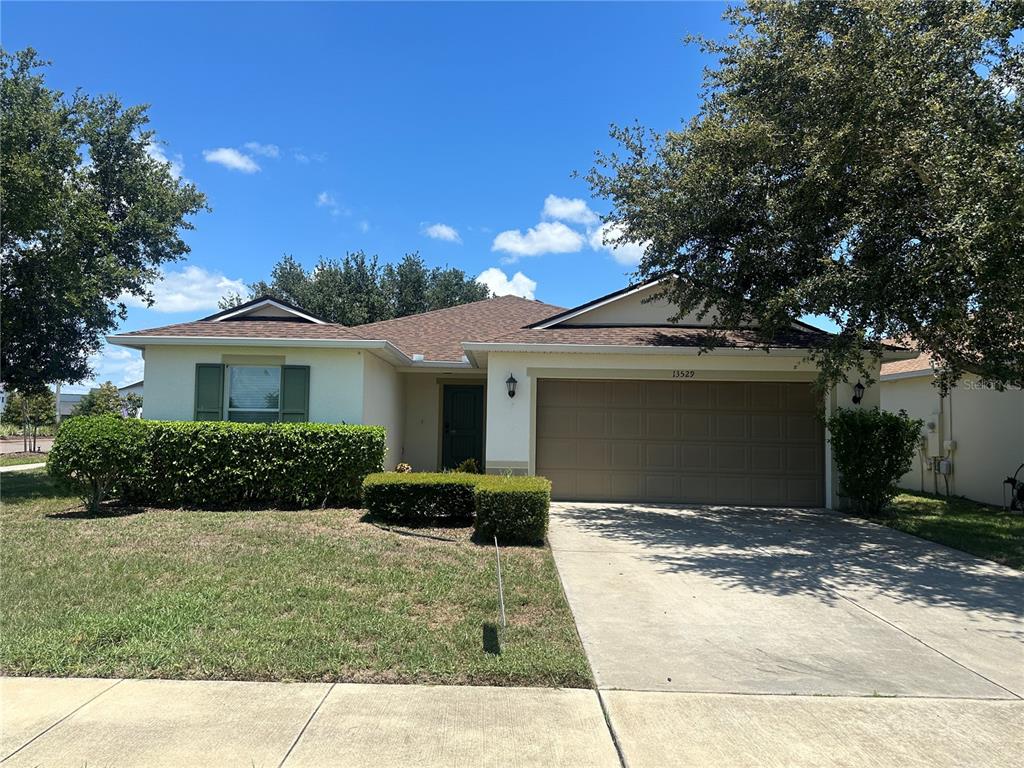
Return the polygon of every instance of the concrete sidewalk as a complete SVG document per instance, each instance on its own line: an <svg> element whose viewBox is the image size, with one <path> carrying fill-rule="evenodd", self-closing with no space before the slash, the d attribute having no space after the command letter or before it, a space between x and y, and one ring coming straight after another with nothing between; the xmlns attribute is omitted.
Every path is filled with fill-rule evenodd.
<svg viewBox="0 0 1024 768"><path fill-rule="evenodd" d="M353 766L557 766L617 768L620 763L594 690L440 686L29 678L0 678L0 745L5 766L97 765L108 766Z"/></svg>
<svg viewBox="0 0 1024 768"><path fill-rule="evenodd" d="M46 466L45 462L39 463L13 465L2 467L0 467L0 473L7 473L28 470L33 470L43 468Z"/></svg>

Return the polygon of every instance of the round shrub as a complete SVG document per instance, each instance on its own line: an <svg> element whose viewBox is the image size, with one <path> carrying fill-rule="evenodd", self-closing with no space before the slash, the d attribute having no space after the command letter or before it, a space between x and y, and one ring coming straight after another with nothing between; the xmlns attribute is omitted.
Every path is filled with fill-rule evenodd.
<svg viewBox="0 0 1024 768"><path fill-rule="evenodd" d="M840 495L850 499L855 510L863 514L876 515L881 513L898 492L897 482L912 466L914 453L920 442L922 421L910 419L903 410L896 414L875 409L838 409L827 421L835 464L841 474Z"/></svg>

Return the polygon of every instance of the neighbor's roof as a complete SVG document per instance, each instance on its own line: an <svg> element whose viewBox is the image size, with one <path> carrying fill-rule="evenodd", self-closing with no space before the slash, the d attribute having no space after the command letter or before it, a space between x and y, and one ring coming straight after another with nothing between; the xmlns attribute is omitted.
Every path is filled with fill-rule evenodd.
<svg viewBox="0 0 1024 768"><path fill-rule="evenodd" d="M408 355L422 354L427 361L463 361L464 353L461 342L487 340L538 321L564 310L560 307L514 296L502 296L411 316L352 327L351 330L366 339L386 339Z"/></svg>
<svg viewBox="0 0 1024 768"><path fill-rule="evenodd" d="M883 377L888 376L918 374L933 374L933 369L931 357L928 353L923 352L911 359L882 363L879 375Z"/></svg>

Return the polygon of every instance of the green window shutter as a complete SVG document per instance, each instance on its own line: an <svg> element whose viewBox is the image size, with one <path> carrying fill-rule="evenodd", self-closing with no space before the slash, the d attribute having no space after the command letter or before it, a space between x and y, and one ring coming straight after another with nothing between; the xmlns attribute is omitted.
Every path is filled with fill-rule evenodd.
<svg viewBox="0 0 1024 768"><path fill-rule="evenodd" d="M281 408L280 421L285 422L308 422L309 383L310 373L310 366L283 366L281 377Z"/></svg>
<svg viewBox="0 0 1024 768"><path fill-rule="evenodd" d="M223 399L224 395L224 366L219 364L196 364L195 406L194 421L221 421L224 417Z"/></svg>

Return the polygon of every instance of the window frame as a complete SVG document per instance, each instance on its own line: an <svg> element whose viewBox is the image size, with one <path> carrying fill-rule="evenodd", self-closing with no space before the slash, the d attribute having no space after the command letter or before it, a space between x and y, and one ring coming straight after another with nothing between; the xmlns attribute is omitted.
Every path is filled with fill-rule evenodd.
<svg viewBox="0 0 1024 768"><path fill-rule="evenodd" d="M258 423L278 423L282 422L281 409L283 394L283 373L284 365L246 364L225 364L224 389L224 407L223 420L231 423L231 412L248 413L275 414L275 418L268 422L254 422ZM277 377L278 387L277 391L278 403L277 408L232 408L231 403L231 383L232 379L231 372L233 368L246 369L244 368L267 369L273 368L277 370ZM255 423L253 422L233 422L237 423Z"/></svg>

